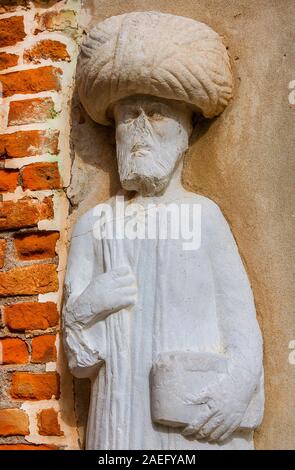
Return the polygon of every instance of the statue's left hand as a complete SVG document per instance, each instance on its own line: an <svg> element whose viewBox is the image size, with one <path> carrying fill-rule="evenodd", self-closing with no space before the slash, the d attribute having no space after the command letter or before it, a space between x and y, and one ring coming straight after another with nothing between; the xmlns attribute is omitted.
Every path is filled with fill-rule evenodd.
<svg viewBox="0 0 295 470"><path fill-rule="evenodd" d="M229 374L225 378L216 383L197 395L192 395L188 398L191 403L196 405L196 411L195 416L190 424L183 429L182 434L186 436L193 436L199 439L205 439L208 441L224 441L238 428L241 423L251 398L252 392L246 384L243 386L242 380L235 380Z"/></svg>

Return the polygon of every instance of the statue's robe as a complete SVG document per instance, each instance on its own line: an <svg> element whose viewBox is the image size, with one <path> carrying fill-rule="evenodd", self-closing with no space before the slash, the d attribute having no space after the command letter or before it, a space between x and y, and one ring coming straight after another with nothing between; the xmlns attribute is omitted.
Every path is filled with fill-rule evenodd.
<svg viewBox="0 0 295 470"><path fill-rule="evenodd" d="M192 251L183 251L183 240L120 240L96 239L93 234L93 226L97 219L91 210L80 218L73 233L66 277L66 301L64 309L64 332L65 344L71 371L78 377L91 376L92 386L86 447L92 449L201 449L205 448L228 449L249 449L253 448L252 431L236 431L226 442L219 444L183 437L178 430L154 424L151 418L149 378L152 365L159 353L170 351L201 351L225 354L218 318L219 310L242 309L254 329L258 328L252 293L236 244L227 223L216 205L207 198L183 191L184 198L173 203L202 204L202 236L200 249ZM136 304L133 308L109 315L105 320L96 322L86 327L72 322L72 306L75 300L86 288L93 277L124 264L129 265L137 280L138 296ZM150 204L158 198L146 198Z"/></svg>

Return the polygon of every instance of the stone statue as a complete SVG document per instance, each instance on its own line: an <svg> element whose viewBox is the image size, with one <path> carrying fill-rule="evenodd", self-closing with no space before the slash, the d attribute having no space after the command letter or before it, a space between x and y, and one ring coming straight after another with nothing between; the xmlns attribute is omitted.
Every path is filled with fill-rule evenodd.
<svg viewBox="0 0 295 470"><path fill-rule="evenodd" d="M118 212L116 197L107 202L113 216L98 217L98 206L82 216L76 225L72 238L65 284L64 341L71 371L76 377L90 377L92 385L86 447L90 449L253 449L253 430L260 424L263 413L263 386L262 343L251 288L235 242L228 225L217 205L205 197L186 191L181 184L182 157L187 148L192 130L193 115L200 113L209 118L216 116L224 110L232 96L232 78L227 52L218 35L206 25L190 19L156 12L135 12L110 18L97 25L89 34L82 47L77 70L77 82L81 102L93 120L101 125L115 125L119 176L123 189L121 195L125 216ZM198 212L187 212L189 220L194 224L193 214L199 214L199 224L193 226L200 234L200 242L192 249L184 247L182 238L159 236L164 223L162 218L156 228L156 237L106 236L107 229L126 218L131 205L143 208L136 220L149 213L151 202L157 208L173 205L173 217L185 207L199 207Z"/></svg>

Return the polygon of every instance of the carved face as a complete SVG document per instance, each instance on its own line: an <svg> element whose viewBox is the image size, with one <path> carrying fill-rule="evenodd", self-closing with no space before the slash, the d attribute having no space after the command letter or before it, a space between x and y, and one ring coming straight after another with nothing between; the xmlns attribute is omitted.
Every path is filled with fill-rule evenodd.
<svg viewBox="0 0 295 470"><path fill-rule="evenodd" d="M121 183L124 189L137 191L144 195L152 195L162 192L166 187L177 164L188 146L189 137L192 130L192 112L186 105L179 102L159 99L146 96L138 96L124 99L116 103L113 110L116 126L116 137L118 166Z"/></svg>

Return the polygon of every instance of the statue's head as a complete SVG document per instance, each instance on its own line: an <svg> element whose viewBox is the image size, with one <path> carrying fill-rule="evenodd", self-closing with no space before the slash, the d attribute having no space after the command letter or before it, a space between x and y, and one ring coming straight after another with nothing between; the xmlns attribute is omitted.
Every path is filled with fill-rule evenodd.
<svg viewBox="0 0 295 470"><path fill-rule="evenodd" d="M115 104L113 112L116 128L116 141L118 166L121 183L124 189L137 191L145 195L152 195L163 191L167 185L175 167L187 148L189 139L192 129L192 110L184 103L141 95L122 99Z"/></svg>
<svg viewBox="0 0 295 470"><path fill-rule="evenodd" d="M97 25L89 34L82 48L78 63L77 80L80 99L86 110L93 120L104 125L115 125L118 165L121 184L126 189L138 191L146 195L156 194L164 190L174 170L188 146L189 138L192 131L192 118L194 113L199 113L208 118L213 117L221 113L230 100L232 91L232 77L227 53L217 33L204 24L187 18L155 12L135 12L110 18Z"/></svg>

